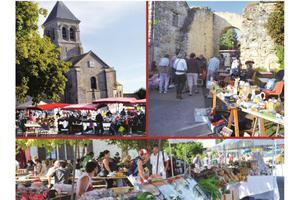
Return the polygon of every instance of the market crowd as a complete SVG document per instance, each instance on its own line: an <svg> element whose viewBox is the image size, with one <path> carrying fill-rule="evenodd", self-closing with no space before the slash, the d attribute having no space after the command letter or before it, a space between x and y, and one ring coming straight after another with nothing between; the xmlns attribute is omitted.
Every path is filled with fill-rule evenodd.
<svg viewBox="0 0 300 200"><path fill-rule="evenodd" d="M45 132L63 133L68 134L81 133L101 135L106 134L112 135L123 134L128 134L141 132L145 132L145 126L146 122L145 115L145 111L139 108L132 109L128 109L124 108L120 111L113 113L108 109L101 108L96 111L90 110L83 110L73 111L58 109L48 111L34 110L29 109L21 110L16 110L16 121L17 129L23 133L27 131L26 126L32 124L37 124L39 129Z"/></svg>
<svg viewBox="0 0 300 200"><path fill-rule="evenodd" d="M172 176L171 171L171 160L165 152L159 150L158 146L154 146L151 152L145 149L139 149L137 157L132 158L128 155L121 157L118 152L111 158L110 151L106 150L97 155L92 152L90 152L81 158L76 160L76 162L64 160L57 160L49 159L42 161L36 157L32 160L28 160L27 163L20 163L16 161L16 167L17 171L24 170L29 174L36 177L47 177L48 188L52 188L54 185L61 184L72 184L73 171L75 170L76 186L76 195L79 196L92 189L92 178L96 176L106 177L107 176L111 176L117 173L122 173L130 179L133 185L145 184L155 178L165 179ZM184 174L184 161L176 158L172 156L174 175ZM117 187L121 185L128 184L121 181L114 182L111 180L107 180L107 188Z"/></svg>
<svg viewBox="0 0 300 200"><path fill-rule="evenodd" d="M197 56L195 53L191 53L188 57L186 53L179 51L171 58L170 55L166 54L160 59L158 65L154 60L151 67L151 71L150 82L149 84L151 89L158 87L160 93L167 93L168 89L176 85L176 99L183 99L182 94L186 91L191 97L194 93L198 93L197 85L199 80L201 80L203 86L207 85L210 81L216 80L218 76L217 70L224 70L229 72L231 76L235 77L240 76L244 79L251 79L254 73L253 66L254 62L250 61L245 63L246 69L242 70L238 54L229 55L225 54L220 54L212 57L208 60L202 55Z"/></svg>

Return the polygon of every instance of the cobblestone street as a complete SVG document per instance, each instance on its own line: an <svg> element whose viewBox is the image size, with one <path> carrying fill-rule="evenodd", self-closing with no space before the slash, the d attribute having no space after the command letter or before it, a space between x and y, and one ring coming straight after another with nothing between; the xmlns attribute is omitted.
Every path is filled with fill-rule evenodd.
<svg viewBox="0 0 300 200"><path fill-rule="evenodd" d="M205 96L206 92L204 88L199 88L199 94L194 94L193 96L189 96L187 92L183 96L184 100L179 100L175 98L175 88L169 90L168 94L159 94L158 91L150 91L149 96L149 136L171 136L175 137L182 136L208 136L211 132L207 124L203 123L196 123L194 119L194 108L202 108L209 107L209 102Z"/></svg>

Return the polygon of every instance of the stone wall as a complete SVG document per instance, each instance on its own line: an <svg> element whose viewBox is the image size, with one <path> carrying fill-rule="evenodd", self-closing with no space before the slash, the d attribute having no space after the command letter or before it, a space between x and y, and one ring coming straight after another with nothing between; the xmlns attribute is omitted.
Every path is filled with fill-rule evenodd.
<svg viewBox="0 0 300 200"><path fill-rule="evenodd" d="M276 54L275 45L271 37L267 33L265 26L267 22L269 14L272 12L273 7L275 3L259 2L261 3L253 3L248 5L244 10L243 15L243 19L242 28L243 30L241 34L241 60L243 65L247 60L253 60L255 63L254 67L267 68L276 68L280 65L277 64L277 58Z"/></svg>
<svg viewBox="0 0 300 200"><path fill-rule="evenodd" d="M155 10L154 18L153 41L154 48L153 57L157 64L160 58L165 54L170 54L168 55L173 56L178 49L186 48L184 42L184 37L181 31L181 27L184 25L185 19L188 14L189 7L186 2L182 1L173 2L161 1L156 1L153 9ZM173 15L178 15L178 21L177 25L173 25Z"/></svg>
<svg viewBox="0 0 300 200"><path fill-rule="evenodd" d="M199 7L195 8L191 8L191 12L194 12L193 16L193 20L189 27L187 34L187 53L189 54L193 52L194 54L195 52L198 57L201 53L202 54L207 58L213 56L214 50L214 43L213 34L214 26L213 28L214 15L212 11L206 7Z"/></svg>
<svg viewBox="0 0 300 200"><path fill-rule="evenodd" d="M194 52L197 56L201 54L208 58L219 54L219 40L223 33L230 28L238 28L241 33L240 43L241 61L243 65L248 60L252 60L256 63L254 67L269 68L274 68L278 67L274 42L268 35L265 27L268 17L272 10L275 3L265 2L250 3L244 10L242 15L234 13L222 12L212 12L208 7L197 7L189 8L186 2L161 2L157 1L153 9L155 10L154 37L153 44L154 48L153 59L158 63L160 57L167 53L172 57L177 49L181 49L188 54ZM177 13L179 18L177 27L172 25L172 14Z"/></svg>

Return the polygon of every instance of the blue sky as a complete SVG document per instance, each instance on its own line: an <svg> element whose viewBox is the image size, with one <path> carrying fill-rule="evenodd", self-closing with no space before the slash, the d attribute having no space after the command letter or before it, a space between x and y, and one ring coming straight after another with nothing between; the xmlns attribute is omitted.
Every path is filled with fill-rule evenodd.
<svg viewBox="0 0 300 200"><path fill-rule="evenodd" d="M117 72L117 80L123 85L125 93L134 92L142 87L146 88L146 26L145 24L146 20L145 15L146 3L141 1L137 2L105 1L99 2L87 1L83 2L79 1L65 1L64 3L79 20L81 20L80 27L80 31L81 41L85 52L91 50L94 52L109 65L115 68ZM40 1L39 4L42 8L46 8L49 14L57 1ZM40 26L46 19L40 16L39 23Z"/></svg>
<svg viewBox="0 0 300 200"><path fill-rule="evenodd" d="M212 11L223 12L230 12L235 13L242 14L244 7L250 3L250 1L188 1L188 4L190 7L195 6L193 7L198 6L207 7L211 8Z"/></svg>

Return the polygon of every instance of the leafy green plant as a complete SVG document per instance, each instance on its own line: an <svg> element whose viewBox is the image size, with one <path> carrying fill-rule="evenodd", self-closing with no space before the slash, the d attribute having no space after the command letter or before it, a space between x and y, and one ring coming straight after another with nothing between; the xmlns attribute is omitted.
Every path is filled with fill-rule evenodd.
<svg viewBox="0 0 300 200"><path fill-rule="evenodd" d="M152 193L148 192L143 192L145 193L138 194L136 198L136 200L155 200L156 199L154 195Z"/></svg>
<svg viewBox="0 0 300 200"><path fill-rule="evenodd" d="M207 179L200 179L198 183L199 187L208 195L212 197L213 200L215 200L222 197L222 195L217 185L218 185L218 179L214 176Z"/></svg>
<svg viewBox="0 0 300 200"><path fill-rule="evenodd" d="M277 63L280 65L278 71L284 69L284 2L279 2L275 4L275 6L274 11L271 13L266 24L266 26L268 33L274 41L277 46L276 47L276 55L278 58L278 59Z"/></svg>

